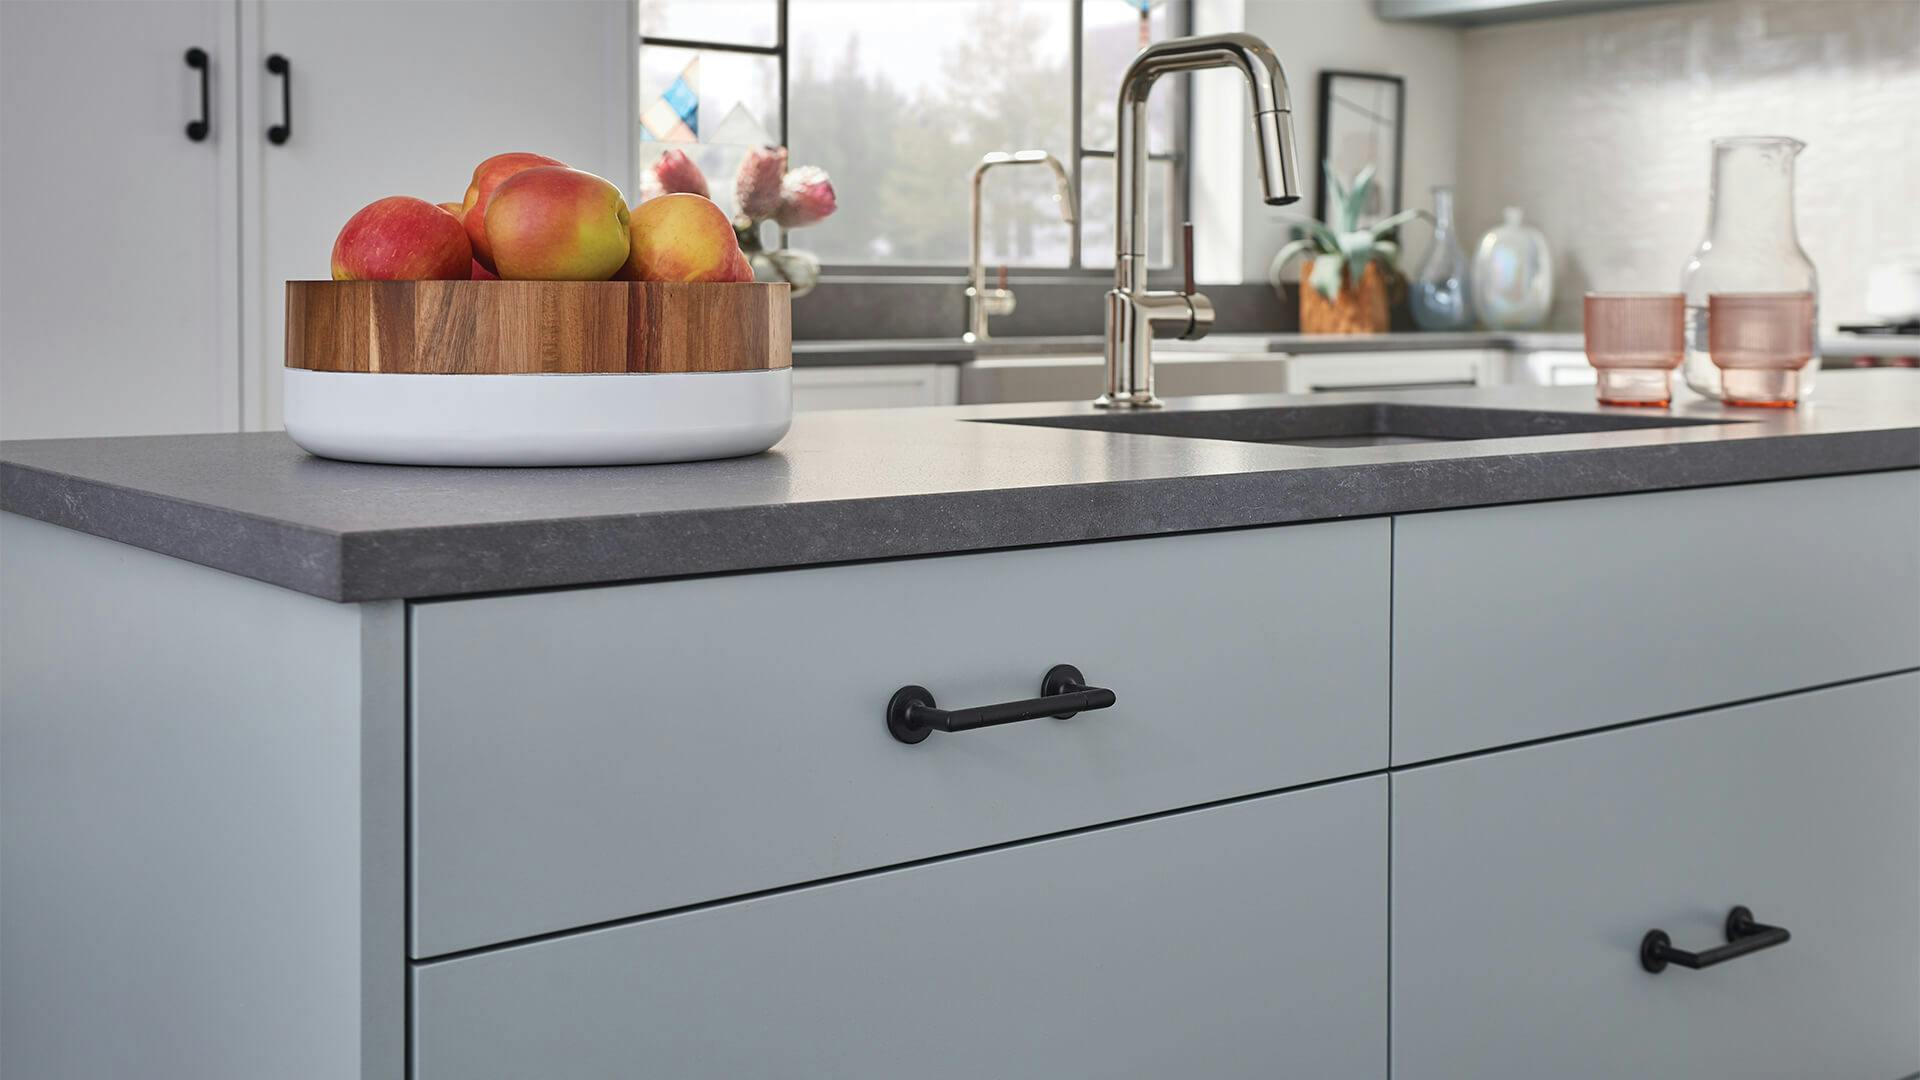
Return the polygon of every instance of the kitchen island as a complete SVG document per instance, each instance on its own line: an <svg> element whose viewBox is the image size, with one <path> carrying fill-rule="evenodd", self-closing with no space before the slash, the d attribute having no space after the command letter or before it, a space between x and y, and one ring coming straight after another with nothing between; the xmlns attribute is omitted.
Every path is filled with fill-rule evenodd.
<svg viewBox="0 0 1920 1080"><path fill-rule="evenodd" d="M641 469L465 471L353 465L308 458L277 433L0 444L3 713L0 717L0 1071L25 1075L485 1077L692 1076L1903 1076L1920 1067L1920 400L1901 371L1827 376L1817 402L1784 414L1689 402L1667 413L1598 408L1584 388L1535 388L1193 399L1135 418L1057 404L807 415L770 455ZM947 711L997 704L1014 722L901 737L892 710L914 690ZM1112 698L1059 719L1057 664Z"/></svg>

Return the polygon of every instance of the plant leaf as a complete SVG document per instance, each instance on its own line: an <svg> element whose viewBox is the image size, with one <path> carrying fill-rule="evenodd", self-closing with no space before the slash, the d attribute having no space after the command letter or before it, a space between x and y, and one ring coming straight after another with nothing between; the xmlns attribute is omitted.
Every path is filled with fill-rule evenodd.
<svg viewBox="0 0 1920 1080"><path fill-rule="evenodd" d="M1384 267L1390 269L1397 268L1400 256L1400 248L1396 242L1389 240L1377 240L1373 246L1374 258L1383 263Z"/></svg>
<svg viewBox="0 0 1920 1080"><path fill-rule="evenodd" d="M1345 231L1353 231L1359 227L1359 218L1367 203L1367 197L1372 185L1374 170L1373 164L1363 167L1355 179L1342 208L1340 228Z"/></svg>
<svg viewBox="0 0 1920 1080"><path fill-rule="evenodd" d="M1339 239L1341 254L1346 266L1349 282L1357 287L1367 264L1374 256L1375 239L1371 233L1365 230L1355 230L1340 234Z"/></svg>
<svg viewBox="0 0 1920 1080"><path fill-rule="evenodd" d="M1337 302L1341 291L1341 271L1345 261L1341 255L1323 254L1315 258L1309 278L1310 285L1330 302Z"/></svg>
<svg viewBox="0 0 1920 1080"><path fill-rule="evenodd" d="M1432 217L1429 212L1421 208L1412 208L1388 216L1368 226L1367 230L1377 237L1393 230L1406 222L1419 218L1424 218L1431 221Z"/></svg>
<svg viewBox="0 0 1920 1080"><path fill-rule="evenodd" d="M1284 219L1306 231L1314 242L1318 250L1329 253L1336 253L1340 251L1338 239L1330 228L1320 221L1301 215L1283 215Z"/></svg>
<svg viewBox="0 0 1920 1080"><path fill-rule="evenodd" d="M1291 241L1282 247L1271 262L1269 270L1269 284L1284 301L1287 294L1284 271L1289 263L1297 256L1304 252L1314 250L1315 245L1313 239L1302 237Z"/></svg>
<svg viewBox="0 0 1920 1080"><path fill-rule="evenodd" d="M1323 172L1333 205L1336 211L1333 217L1337 220L1339 215L1337 210L1344 205L1346 197L1346 189L1341 183L1330 160L1323 160Z"/></svg>

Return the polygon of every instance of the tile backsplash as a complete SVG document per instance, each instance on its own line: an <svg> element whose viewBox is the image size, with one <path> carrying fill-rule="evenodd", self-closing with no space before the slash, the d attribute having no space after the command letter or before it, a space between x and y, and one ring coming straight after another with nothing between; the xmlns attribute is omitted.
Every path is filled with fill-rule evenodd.
<svg viewBox="0 0 1920 1080"><path fill-rule="evenodd" d="M1809 144L1798 160L1798 223L1801 241L1820 271L1823 325L1863 319L1867 270L1875 261L1920 247L1920 0L1708 0L1477 29L1465 32L1460 164L1461 226L1469 241L1498 220L1502 206L1517 205L1546 233L1556 252L1557 287L1551 326L1578 328L1584 290L1677 289L1683 264L1704 233L1710 182L1710 138L1738 134L1788 134Z"/></svg>

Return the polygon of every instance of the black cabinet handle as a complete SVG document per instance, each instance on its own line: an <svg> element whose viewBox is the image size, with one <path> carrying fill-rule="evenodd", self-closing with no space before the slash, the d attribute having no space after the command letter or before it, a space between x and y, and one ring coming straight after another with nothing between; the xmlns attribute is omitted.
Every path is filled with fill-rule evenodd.
<svg viewBox="0 0 1920 1080"><path fill-rule="evenodd" d="M1788 929L1756 923L1751 911L1743 906L1735 906L1729 913L1725 926L1727 944L1697 953L1674 948L1665 931L1657 929L1649 930L1642 940L1640 956L1642 967L1650 973L1659 973L1671 963L1695 970L1706 968L1787 942L1791 936Z"/></svg>
<svg viewBox="0 0 1920 1080"><path fill-rule="evenodd" d="M199 119L189 122L185 129L186 136L192 141L198 142L205 140L210 132L210 58L206 51L198 47L192 47L185 52L185 63L189 68L197 70L199 77L200 111Z"/></svg>
<svg viewBox="0 0 1920 1080"><path fill-rule="evenodd" d="M888 730L899 741L911 744L925 740L933 730L957 732L1051 716L1068 720L1079 712L1110 708L1117 702L1116 694L1110 689L1087 686L1079 669L1064 664L1051 667L1042 680L1041 697L959 710L938 709L931 693L924 687L908 685L895 692L887 706L886 719Z"/></svg>
<svg viewBox="0 0 1920 1080"><path fill-rule="evenodd" d="M292 129L291 88L291 63L285 56L276 53L269 56L265 63L268 72L282 78L282 123L268 127L266 138L275 145L283 145L290 139Z"/></svg>

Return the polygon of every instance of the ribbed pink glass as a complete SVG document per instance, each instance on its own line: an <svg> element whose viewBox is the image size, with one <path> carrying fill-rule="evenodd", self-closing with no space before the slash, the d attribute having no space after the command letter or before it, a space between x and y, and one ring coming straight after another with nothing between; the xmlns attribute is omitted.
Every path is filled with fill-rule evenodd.
<svg viewBox="0 0 1920 1080"><path fill-rule="evenodd" d="M1684 296L1679 293L1587 293L1584 299L1585 350L1589 361L1597 370L1598 400L1604 405L1667 407L1671 400L1671 374L1684 357Z"/></svg>
<svg viewBox="0 0 1920 1080"><path fill-rule="evenodd" d="M1812 358L1815 297L1811 292L1793 293L1714 293L1707 298L1711 360L1721 371L1723 401L1733 405L1792 408L1797 405L1800 394L1800 372Z"/></svg>

